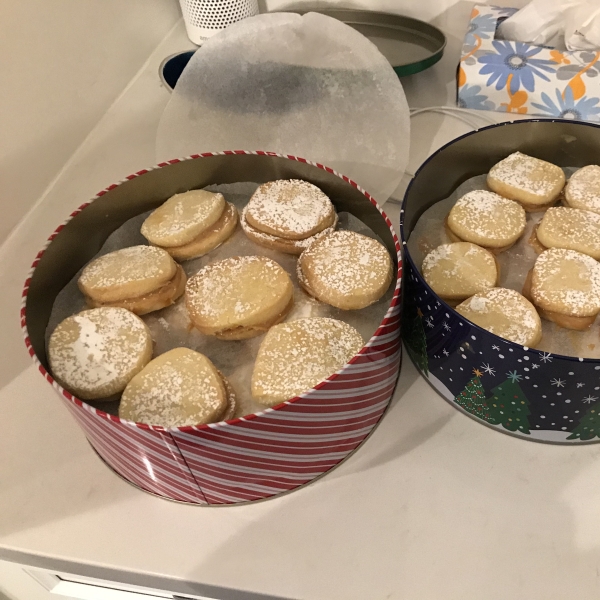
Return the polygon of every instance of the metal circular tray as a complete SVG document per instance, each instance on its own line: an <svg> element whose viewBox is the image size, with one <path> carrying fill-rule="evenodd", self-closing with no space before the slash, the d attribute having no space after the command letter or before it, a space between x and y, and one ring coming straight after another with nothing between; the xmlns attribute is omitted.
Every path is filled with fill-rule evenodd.
<svg viewBox="0 0 600 600"><path fill-rule="evenodd" d="M326 9L314 11L342 21L364 35L377 46L380 51L388 60L399 77L409 76L428 69L441 59L446 45L446 37L439 29L425 22L413 18L380 12L346 9ZM167 57L160 65L159 74L164 86L172 90L196 50L190 50ZM289 11L304 14L309 11Z"/></svg>

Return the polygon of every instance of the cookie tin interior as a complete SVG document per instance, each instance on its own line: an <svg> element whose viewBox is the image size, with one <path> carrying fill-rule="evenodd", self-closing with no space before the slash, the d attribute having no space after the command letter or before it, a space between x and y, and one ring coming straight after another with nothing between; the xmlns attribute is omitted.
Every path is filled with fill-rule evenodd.
<svg viewBox="0 0 600 600"><path fill-rule="evenodd" d="M436 295L425 282L408 251L406 243L420 216L435 203L449 197L460 184L475 176L487 173L493 165L516 150L564 167L580 167L598 162L600 154L600 126L564 120L526 120L487 127L456 139L434 153L418 170L405 195L400 224L406 272L403 323L403 336L411 357L423 375L439 394L461 411L502 432L537 441L568 444L600 441L600 417L596 425L596 416L600 410L600 360L550 354L509 342L467 321Z"/></svg>
<svg viewBox="0 0 600 600"><path fill-rule="evenodd" d="M242 181L262 183L276 179L300 178L310 182L324 190L338 210L348 211L368 225L384 242L393 258L396 254L393 236L379 212L358 189L333 174L305 163L276 156L245 154L228 154L204 157L200 160L181 161L162 169L151 170L140 177L125 182L92 203L68 222L44 253L32 276L26 303L27 327L33 348L43 367L48 368L44 339L45 331L56 296L84 264L97 253L108 236L126 221L136 215L156 207L174 194L216 183L232 183Z"/></svg>

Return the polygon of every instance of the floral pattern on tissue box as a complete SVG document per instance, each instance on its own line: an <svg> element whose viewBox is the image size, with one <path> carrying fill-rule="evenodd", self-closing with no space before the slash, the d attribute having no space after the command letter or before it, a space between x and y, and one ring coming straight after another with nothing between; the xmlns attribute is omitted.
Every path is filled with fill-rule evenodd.
<svg viewBox="0 0 600 600"><path fill-rule="evenodd" d="M515 13L518 9L476 5L473 9L468 30L464 40L458 75L458 105L463 108L498 111L504 112L600 122L600 51L572 51L561 52L553 48L512 41L495 39L496 29L500 22Z"/></svg>

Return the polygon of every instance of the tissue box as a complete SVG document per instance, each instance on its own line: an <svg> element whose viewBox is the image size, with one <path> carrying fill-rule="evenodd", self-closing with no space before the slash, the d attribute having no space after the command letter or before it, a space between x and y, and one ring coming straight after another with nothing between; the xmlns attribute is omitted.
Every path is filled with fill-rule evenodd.
<svg viewBox="0 0 600 600"><path fill-rule="evenodd" d="M502 8L477 4L473 9L467 33L464 41L458 73L458 105L463 108L485 110L600 122L600 51L561 51L548 47L519 42L496 39L496 29L501 22L516 12L516 8Z"/></svg>

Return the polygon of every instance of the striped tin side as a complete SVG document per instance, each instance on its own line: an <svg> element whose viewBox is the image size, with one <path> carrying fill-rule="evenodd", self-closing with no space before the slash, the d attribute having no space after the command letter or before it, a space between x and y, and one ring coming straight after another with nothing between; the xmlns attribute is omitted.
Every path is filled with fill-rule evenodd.
<svg viewBox="0 0 600 600"><path fill-rule="evenodd" d="M339 371L305 394L273 408L235 420L204 426L167 429L126 421L89 406L62 388L41 365L30 343L27 330L25 307L31 275L44 251L38 254L24 288L21 321L28 350L42 374L58 393L96 451L108 465L122 477L142 489L168 499L198 505L234 504L264 499L295 489L322 475L345 459L366 439L381 418L393 395L401 361L400 328L400 296L402 269L399 241L394 233L398 263L397 284L390 307L381 325L360 353ZM339 176L362 192L367 200L377 206L374 200L355 183L322 165L291 156L283 156L288 159L307 163ZM207 153L159 164L155 169L184 160L200 159L214 154ZM272 153L235 151L218 154L253 154L279 156ZM99 193L92 201L115 188L117 183ZM63 228L64 223L51 235L46 247ZM144 170L128 177L126 181L149 172ZM388 217L380 211L388 226L393 229ZM85 208L86 204L72 214L70 219Z"/></svg>

